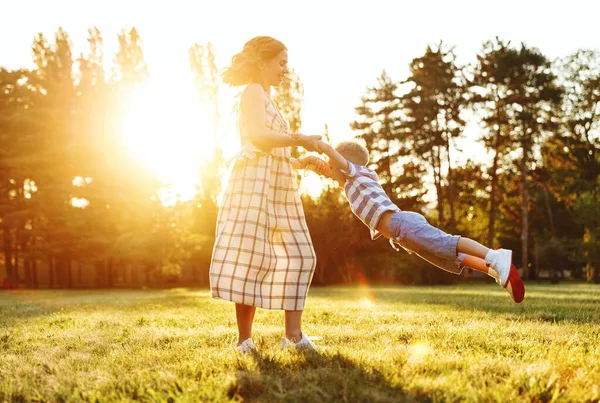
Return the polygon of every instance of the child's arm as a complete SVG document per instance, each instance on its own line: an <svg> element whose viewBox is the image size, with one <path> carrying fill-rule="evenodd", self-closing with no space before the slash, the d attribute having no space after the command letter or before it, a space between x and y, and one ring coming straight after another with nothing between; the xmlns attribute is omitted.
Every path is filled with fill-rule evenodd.
<svg viewBox="0 0 600 403"><path fill-rule="evenodd" d="M319 150L324 153L329 157L331 162L336 168L341 169L345 171L349 171L349 165L348 161L329 144L321 140L318 142Z"/></svg>
<svg viewBox="0 0 600 403"><path fill-rule="evenodd" d="M318 157L313 155L309 155L304 157L299 160L300 163L304 165L304 169L313 171L319 175L322 175L326 177L331 177L331 169L326 161Z"/></svg>
<svg viewBox="0 0 600 403"><path fill-rule="evenodd" d="M297 170L302 169L303 169L306 167L306 163L304 163L295 158L290 158L291 164L292 162L292 167Z"/></svg>

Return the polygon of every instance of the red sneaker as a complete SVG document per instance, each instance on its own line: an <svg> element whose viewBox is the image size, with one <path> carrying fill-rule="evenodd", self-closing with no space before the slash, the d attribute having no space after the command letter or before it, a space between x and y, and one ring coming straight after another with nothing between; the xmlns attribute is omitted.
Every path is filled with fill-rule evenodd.
<svg viewBox="0 0 600 403"><path fill-rule="evenodd" d="M523 301L525 293L525 288L521 278L520 277L515 266L511 264L508 280L504 287L509 293L514 301L514 302L519 303Z"/></svg>

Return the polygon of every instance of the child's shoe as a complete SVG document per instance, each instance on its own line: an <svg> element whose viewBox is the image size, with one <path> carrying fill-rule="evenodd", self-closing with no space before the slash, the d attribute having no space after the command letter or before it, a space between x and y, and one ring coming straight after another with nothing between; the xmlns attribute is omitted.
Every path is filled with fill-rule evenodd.
<svg viewBox="0 0 600 403"><path fill-rule="evenodd" d="M504 249L492 250L490 249L488 253L485 258L485 263L493 268L497 272L498 276L498 282L502 287L506 287L506 284L508 280L511 269L512 261L512 251Z"/></svg>
<svg viewBox="0 0 600 403"><path fill-rule="evenodd" d="M524 299L525 292L525 288L521 278L520 277L515 266L511 265L509 274L508 279L504 287L509 293L514 301L514 302L519 303Z"/></svg>

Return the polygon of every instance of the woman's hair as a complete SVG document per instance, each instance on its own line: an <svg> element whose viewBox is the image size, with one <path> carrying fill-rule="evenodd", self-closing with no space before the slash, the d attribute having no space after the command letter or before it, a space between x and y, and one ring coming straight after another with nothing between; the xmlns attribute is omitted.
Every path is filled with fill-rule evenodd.
<svg viewBox="0 0 600 403"><path fill-rule="evenodd" d="M226 67L222 74L223 82L232 86L239 86L260 81L262 72L261 70L263 65L272 59L281 52L287 49L283 43L269 36L258 36L246 42L241 52L233 56L231 62L230 66Z"/></svg>
<svg viewBox="0 0 600 403"><path fill-rule="evenodd" d="M364 146L359 143L355 141L342 141L335 147L336 151L349 161L356 165L365 166L369 163L369 155L368 151Z"/></svg>

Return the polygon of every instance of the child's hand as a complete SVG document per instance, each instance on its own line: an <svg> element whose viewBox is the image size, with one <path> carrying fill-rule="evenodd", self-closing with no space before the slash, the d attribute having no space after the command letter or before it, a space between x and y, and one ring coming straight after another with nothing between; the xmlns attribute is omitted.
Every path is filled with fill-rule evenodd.
<svg viewBox="0 0 600 403"><path fill-rule="evenodd" d="M299 162L303 165L305 169L309 169L320 175L322 175L329 178L331 174L331 170L327 162L313 155L299 159Z"/></svg>

